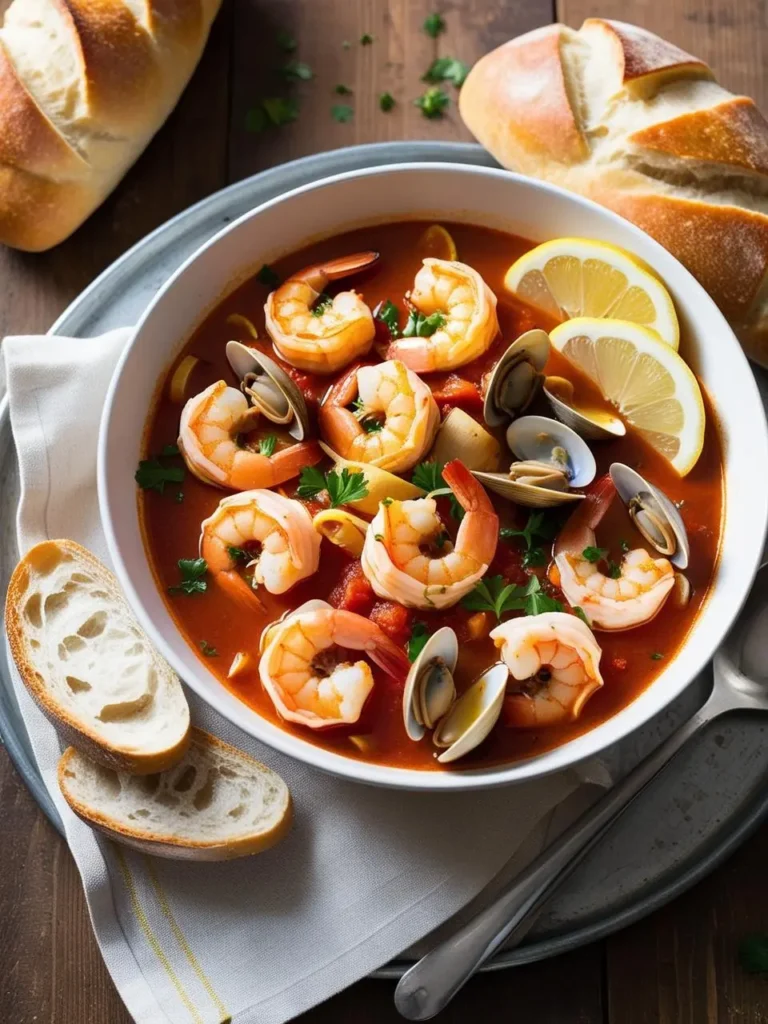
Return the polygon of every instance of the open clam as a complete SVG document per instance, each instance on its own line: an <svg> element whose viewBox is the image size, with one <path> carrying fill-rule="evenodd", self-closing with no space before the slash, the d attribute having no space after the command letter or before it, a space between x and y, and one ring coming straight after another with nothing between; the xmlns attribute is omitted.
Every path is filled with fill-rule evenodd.
<svg viewBox="0 0 768 1024"><path fill-rule="evenodd" d="M549 356L550 342L546 331L535 329L522 334L503 354L485 381L485 394L483 411L485 422L490 426L498 426L520 415L530 405L542 384L542 372Z"/></svg>
<svg viewBox="0 0 768 1024"><path fill-rule="evenodd" d="M596 472L594 457L585 442L576 432L560 421L540 416L526 416L515 420L507 430L507 442L518 460L512 463L508 474L478 472L474 474L485 486L509 500L528 507L545 508L581 500L583 495L572 491L571 487L584 487L594 479Z"/></svg>
<svg viewBox="0 0 768 1024"><path fill-rule="evenodd" d="M226 355L232 369L241 382L240 387L255 409L273 423L287 426L289 434L299 442L309 434L309 415L303 395L289 375L270 357L238 341L229 341L226 346Z"/></svg>
<svg viewBox="0 0 768 1024"><path fill-rule="evenodd" d="M449 712L438 724L433 734L433 742L436 746L446 748L438 758L439 763L450 763L466 755L486 739L498 720L504 699L509 672L506 664L499 662L486 669L460 697Z"/></svg>
<svg viewBox="0 0 768 1024"><path fill-rule="evenodd" d="M455 700L456 692L453 676L458 656L458 644L455 632L450 627L442 627L430 637L412 665L406 681L403 697L403 714L406 732L409 738L415 741L421 740L427 729L432 729L450 710Z"/></svg>
<svg viewBox="0 0 768 1024"><path fill-rule="evenodd" d="M626 427L621 418L612 413L595 407L577 406L574 402L574 388L572 382L565 378L557 376L546 376L543 385L543 392L557 418L563 422L583 438L591 440L606 440L626 435Z"/></svg>
<svg viewBox="0 0 768 1024"><path fill-rule="evenodd" d="M685 526L673 502L660 490L651 484L635 470L623 463L612 463L609 472L618 493L628 510L631 519L640 533L657 552L667 557L676 568L685 569L688 565L690 550Z"/></svg>

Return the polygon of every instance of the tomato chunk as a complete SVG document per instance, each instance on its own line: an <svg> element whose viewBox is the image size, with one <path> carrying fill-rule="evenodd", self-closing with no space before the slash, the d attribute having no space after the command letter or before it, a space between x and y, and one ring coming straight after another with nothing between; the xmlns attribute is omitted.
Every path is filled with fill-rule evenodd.
<svg viewBox="0 0 768 1024"><path fill-rule="evenodd" d="M389 601L384 601L376 604L371 611L369 617L375 623L396 643L404 646L406 642L410 639L411 631L412 612L400 604Z"/></svg>
<svg viewBox="0 0 768 1024"><path fill-rule="evenodd" d="M370 614L376 600L374 592L363 572L359 560L354 560L344 570L338 583L333 589L328 599L330 604L337 608L350 611L367 617Z"/></svg>
<svg viewBox="0 0 768 1024"><path fill-rule="evenodd" d="M444 406L448 405L452 407L458 406L469 412L481 412L483 407L483 398L477 385L454 374L449 374L438 390L433 391L433 396L441 411L445 411Z"/></svg>

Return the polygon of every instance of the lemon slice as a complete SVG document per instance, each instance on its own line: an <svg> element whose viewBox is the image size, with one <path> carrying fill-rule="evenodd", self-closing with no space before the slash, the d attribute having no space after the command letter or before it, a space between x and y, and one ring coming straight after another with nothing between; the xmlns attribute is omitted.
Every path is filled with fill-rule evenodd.
<svg viewBox="0 0 768 1024"><path fill-rule="evenodd" d="M556 327L550 335L552 345L599 387L602 393L649 444L668 460L682 477L690 471L700 455L704 440L705 414L699 386L692 372L679 355L651 330L629 321L585 317L570 320Z"/></svg>
<svg viewBox="0 0 768 1024"><path fill-rule="evenodd" d="M525 254L510 267L505 277L506 290L560 320L581 316L608 317L634 322L654 331L672 348L677 349L679 344L679 327L672 299L663 284L645 268L641 261L626 251L606 243L581 238L561 238L544 243Z"/></svg>
<svg viewBox="0 0 768 1024"><path fill-rule="evenodd" d="M417 244L417 253L420 258L430 257L454 262L457 258L457 249L453 238L446 228L438 224L433 224L424 231Z"/></svg>

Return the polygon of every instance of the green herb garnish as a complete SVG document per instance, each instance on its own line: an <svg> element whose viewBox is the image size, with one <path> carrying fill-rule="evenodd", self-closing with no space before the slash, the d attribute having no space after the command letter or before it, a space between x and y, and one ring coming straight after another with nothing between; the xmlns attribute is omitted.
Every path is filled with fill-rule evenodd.
<svg viewBox="0 0 768 1024"><path fill-rule="evenodd" d="M390 112L396 104L395 99L390 92L385 92L379 95L379 106L382 112Z"/></svg>
<svg viewBox="0 0 768 1024"><path fill-rule="evenodd" d="M167 444L163 446L160 455L163 457L172 457L180 455L180 450L177 444Z"/></svg>
<svg viewBox="0 0 768 1024"><path fill-rule="evenodd" d="M208 643L208 642L202 639L199 643L200 648L203 654L208 657L214 657L218 656L218 652L216 648Z"/></svg>
<svg viewBox="0 0 768 1024"><path fill-rule="evenodd" d="M158 458L152 458L140 461L135 476L136 483L144 490L153 490L163 495L166 483L181 483L185 478L185 467L168 467L161 464Z"/></svg>
<svg viewBox="0 0 768 1024"><path fill-rule="evenodd" d="M306 467L301 471L299 486L296 493L303 498L313 498L323 491L327 491L330 499L331 507L337 507L344 504L361 499L367 496L368 490L364 473L360 471L351 472L345 467L341 471L333 470L325 475L315 467Z"/></svg>
<svg viewBox="0 0 768 1024"><path fill-rule="evenodd" d="M390 300L388 299L380 305L376 313L376 318L387 326L391 337L394 339L399 336L399 308Z"/></svg>
<svg viewBox="0 0 768 1024"><path fill-rule="evenodd" d="M657 660L662 660L664 656L662 653L658 652L653 652L650 656L652 660L659 661Z"/></svg>
<svg viewBox="0 0 768 1024"><path fill-rule="evenodd" d="M256 274L256 279L262 284L269 288L273 289L279 286L281 282L280 278L272 268L265 263Z"/></svg>
<svg viewBox="0 0 768 1024"><path fill-rule="evenodd" d="M457 59L449 57L443 57L435 59L422 78L422 81L435 84L445 81L450 82L458 89L462 86L470 70L467 64Z"/></svg>
<svg viewBox="0 0 768 1024"><path fill-rule="evenodd" d="M629 552L630 548L629 544L626 540L622 539L620 542L620 547L622 552L625 553Z"/></svg>
<svg viewBox="0 0 768 1024"><path fill-rule="evenodd" d="M526 615L536 615L548 612L563 612L563 606L559 601L551 597L543 591L538 577L532 574L525 589L525 595L524 610Z"/></svg>
<svg viewBox="0 0 768 1024"><path fill-rule="evenodd" d="M286 53L294 52L297 48L297 42L294 36L286 31L279 31L276 38L278 47Z"/></svg>
<svg viewBox="0 0 768 1024"><path fill-rule="evenodd" d="M338 95L352 95L352 90L343 84L339 84L335 86L334 92Z"/></svg>
<svg viewBox="0 0 768 1024"><path fill-rule="evenodd" d="M442 313L438 311L428 316L426 316L415 310L410 310L408 320L403 331L403 337L410 337L414 336L423 337L430 337L440 328L446 323L446 316Z"/></svg>
<svg viewBox="0 0 768 1024"><path fill-rule="evenodd" d="M174 495L174 501L180 505L184 500L184 493L181 489Z"/></svg>
<svg viewBox="0 0 768 1024"><path fill-rule="evenodd" d="M573 613L578 617L588 626L590 626L589 620L586 614L583 609L579 606L573 606L572 609Z"/></svg>
<svg viewBox="0 0 768 1024"><path fill-rule="evenodd" d="M234 561L247 562L251 561L252 556L248 551L242 548L234 546L227 546L227 551L230 557Z"/></svg>
<svg viewBox="0 0 768 1024"><path fill-rule="evenodd" d="M440 550L442 550L447 542L449 541L450 537L445 531L441 531L434 539L434 545Z"/></svg>
<svg viewBox="0 0 768 1024"><path fill-rule="evenodd" d="M415 100L414 103L422 112L423 116L428 119L434 119L442 117L445 110L450 104L450 97L442 90L438 86L433 86L426 90L424 94Z"/></svg>
<svg viewBox="0 0 768 1024"><path fill-rule="evenodd" d="M616 563L609 559L608 564L608 576L613 579L617 579L621 577L621 569L620 565Z"/></svg>
<svg viewBox="0 0 768 1024"><path fill-rule="evenodd" d="M339 123L346 123L352 120L354 113L353 108L347 105L334 105L331 109L331 115L334 120Z"/></svg>
<svg viewBox="0 0 768 1024"><path fill-rule="evenodd" d="M304 62L293 60L287 63L280 69L283 77L290 81L310 81L314 77L311 67Z"/></svg>
<svg viewBox="0 0 768 1024"><path fill-rule="evenodd" d="M410 661L414 662L423 649L430 635L426 625L420 622L415 622L412 627L411 632L411 636L407 644L407 654Z"/></svg>
<svg viewBox="0 0 768 1024"><path fill-rule="evenodd" d="M414 469L412 476L412 481L414 485L426 491L436 497L446 496L450 501L450 511L451 517L460 522L463 518L465 513L455 496L451 488L447 486L442 474L443 465L428 461L417 465Z"/></svg>
<svg viewBox="0 0 768 1024"><path fill-rule="evenodd" d="M256 106L247 111L245 121L246 130L252 133L260 133L271 127L279 127L297 120L299 113L299 105L297 99L290 97L274 97L260 100Z"/></svg>
<svg viewBox="0 0 768 1024"><path fill-rule="evenodd" d="M169 593L182 593L190 595L207 591L207 583L203 577L207 574L208 568L206 560L202 558L194 559L180 559L177 564L181 575L181 580L179 584L168 588Z"/></svg>
<svg viewBox="0 0 768 1024"><path fill-rule="evenodd" d="M521 599L524 593L524 588L506 582L502 576L498 575L479 580L472 589L461 601L461 606L474 611L489 611L494 613L499 621L506 612L514 610L520 610L523 606Z"/></svg>
<svg viewBox="0 0 768 1024"><path fill-rule="evenodd" d="M541 547L535 546L530 548L523 554L522 565L525 568L544 567L547 563L547 555Z"/></svg>
<svg viewBox="0 0 768 1024"><path fill-rule="evenodd" d="M277 442L277 438L276 435L268 435L258 441L258 449L260 454L269 458L274 454Z"/></svg>
<svg viewBox="0 0 768 1024"><path fill-rule="evenodd" d="M607 555L609 549L592 546L586 546L582 552L582 557L591 563L597 563Z"/></svg>
<svg viewBox="0 0 768 1024"><path fill-rule="evenodd" d="M544 558L544 553L541 548L537 548L534 542L534 538L540 538L544 540L551 540L555 532L555 524L542 512L530 512L525 526L522 530L506 527L499 531L500 538L504 540L520 538L525 545L526 553L533 551L540 551L542 556L533 556ZM529 564L545 564L544 560L538 562L534 561Z"/></svg>
<svg viewBox="0 0 768 1024"><path fill-rule="evenodd" d="M326 293L321 293L312 308L311 313L313 316L318 317L322 316L332 304L333 298Z"/></svg>
<svg viewBox="0 0 768 1024"><path fill-rule="evenodd" d="M428 15L423 25L424 32L432 38L435 39L445 30L446 26L444 19L440 14L435 12Z"/></svg>
<svg viewBox="0 0 768 1024"><path fill-rule="evenodd" d="M360 44L364 46L372 44L375 38L369 33L364 33L360 39Z"/></svg>

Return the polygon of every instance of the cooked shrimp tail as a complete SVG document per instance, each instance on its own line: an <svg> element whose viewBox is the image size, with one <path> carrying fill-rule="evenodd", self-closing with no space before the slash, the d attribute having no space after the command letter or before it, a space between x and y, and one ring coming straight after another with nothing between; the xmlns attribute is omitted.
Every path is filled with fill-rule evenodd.
<svg viewBox="0 0 768 1024"><path fill-rule="evenodd" d="M554 548L555 555L564 550L582 550L593 543L595 531L610 508L616 494L616 489L609 474L605 474L593 482L584 499L571 514L556 540Z"/></svg>
<svg viewBox="0 0 768 1024"><path fill-rule="evenodd" d="M466 513L460 524L455 547L467 548L472 550L476 558L488 565L493 560L498 542L499 524L498 516L486 491L460 460L456 459L446 464L442 472L445 481L452 490L459 503Z"/></svg>
<svg viewBox="0 0 768 1024"><path fill-rule="evenodd" d="M248 611L252 612L257 611L262 613L266 610L264 605L252 587L234 570L229 570L217 574L214 578L216 583L235 601Z"/></svg>

